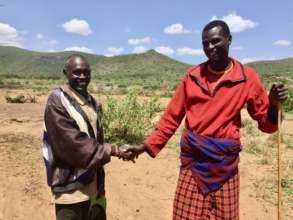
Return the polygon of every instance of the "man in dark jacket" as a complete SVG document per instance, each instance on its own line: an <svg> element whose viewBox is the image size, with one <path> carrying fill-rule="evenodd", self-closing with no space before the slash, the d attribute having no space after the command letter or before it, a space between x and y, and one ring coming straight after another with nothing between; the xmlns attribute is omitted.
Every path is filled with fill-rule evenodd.
<svg viewBox="0 0 293 220"><path fill-rule="evenodd" d="M97 219L106 219L106 212L105 214L106 203L104 185L104 172L103 165L109 162L111 156L124 157L113 145L104 142L102 123L101 119L102 115L102 109L101 104L96 102L94 98L89 94L87 89L91 79L91 71L89 63L83 56L74 54L70 56L67 60L63 71L68 81L66 85L52 91L48 98L44 118L43 155L46 167L48 184L51 188L55 204L56 216L57 220L72 219L76 220Z"/></svg>

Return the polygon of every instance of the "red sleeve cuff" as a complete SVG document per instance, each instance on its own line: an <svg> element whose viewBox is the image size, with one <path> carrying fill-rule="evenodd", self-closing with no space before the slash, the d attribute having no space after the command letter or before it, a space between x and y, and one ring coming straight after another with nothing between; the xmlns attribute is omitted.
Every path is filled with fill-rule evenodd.
<svg viewBox="0 0 293 220"><path fill-rule="evenodd" d="M265 122L260 125L259 124L259 129L264 132L269 133L273 133L277 131L278 129L278 124L276 124L270 121L266 115L264 120Z"/></svg>

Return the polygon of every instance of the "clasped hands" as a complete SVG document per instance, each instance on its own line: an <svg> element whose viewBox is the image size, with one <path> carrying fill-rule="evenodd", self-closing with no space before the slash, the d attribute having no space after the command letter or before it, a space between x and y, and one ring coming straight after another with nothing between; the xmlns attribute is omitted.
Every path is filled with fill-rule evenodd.
<svg viewBox="0 0 293 220"><path fill-rule="evenodd" d="M131 161L134 163L135 163L135 159L137 159L139 155L145 151L146 150L146 146L143 144L137 145L133 145L123 144L125 145L117 146L119 147L113 146L112 151L112 156L115 156L125 161Z"/></svg>

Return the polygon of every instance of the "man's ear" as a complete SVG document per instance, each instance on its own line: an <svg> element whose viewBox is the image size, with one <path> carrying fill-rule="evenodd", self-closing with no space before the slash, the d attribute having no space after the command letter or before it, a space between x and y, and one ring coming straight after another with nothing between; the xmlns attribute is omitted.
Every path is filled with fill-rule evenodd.
<svg viewBox="0 0 293 220"><path fill-rule="evenodd" d="M232 35L230 35L228 41L229 39L229 45L231 45L232 41Z"/></svg>

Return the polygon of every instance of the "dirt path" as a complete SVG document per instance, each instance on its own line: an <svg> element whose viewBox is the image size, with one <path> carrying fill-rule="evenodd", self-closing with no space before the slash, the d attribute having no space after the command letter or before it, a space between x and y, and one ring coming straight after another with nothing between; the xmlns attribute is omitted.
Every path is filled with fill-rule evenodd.
<svg viewBox="0 0 293 220"><path fill-rule="evenodd" d="M54 219L54 207L51 202L50 191L46 184L45 170L41 156L41 135L43 111L45 100L45 96L39 96L37 104L6 104L4 97L7 91L0 91L0 119L1 123L0 134L0 220L25 220ZM173 196L175 190L179 169L178 149L167 146L155 160L145 155L141 156L136 164L127 163L114 158L111 163L106 166L107 178L108 220L171 220ZM277 195L271 190L266 188L270 180L274 181L275 171L274 163L264 163L258 155L241 152L241 184L240 211L241 219L246 220L266 219L271 220L276 219L276 206L273 198ZM287 195L286 211L284 219L293 219L293 195ZM293 135L293 117L288 119L283 123L288 135ZM293 168L292 161L286 168L292 173ZM292 157L292 148L283 157Z"/></svg>

